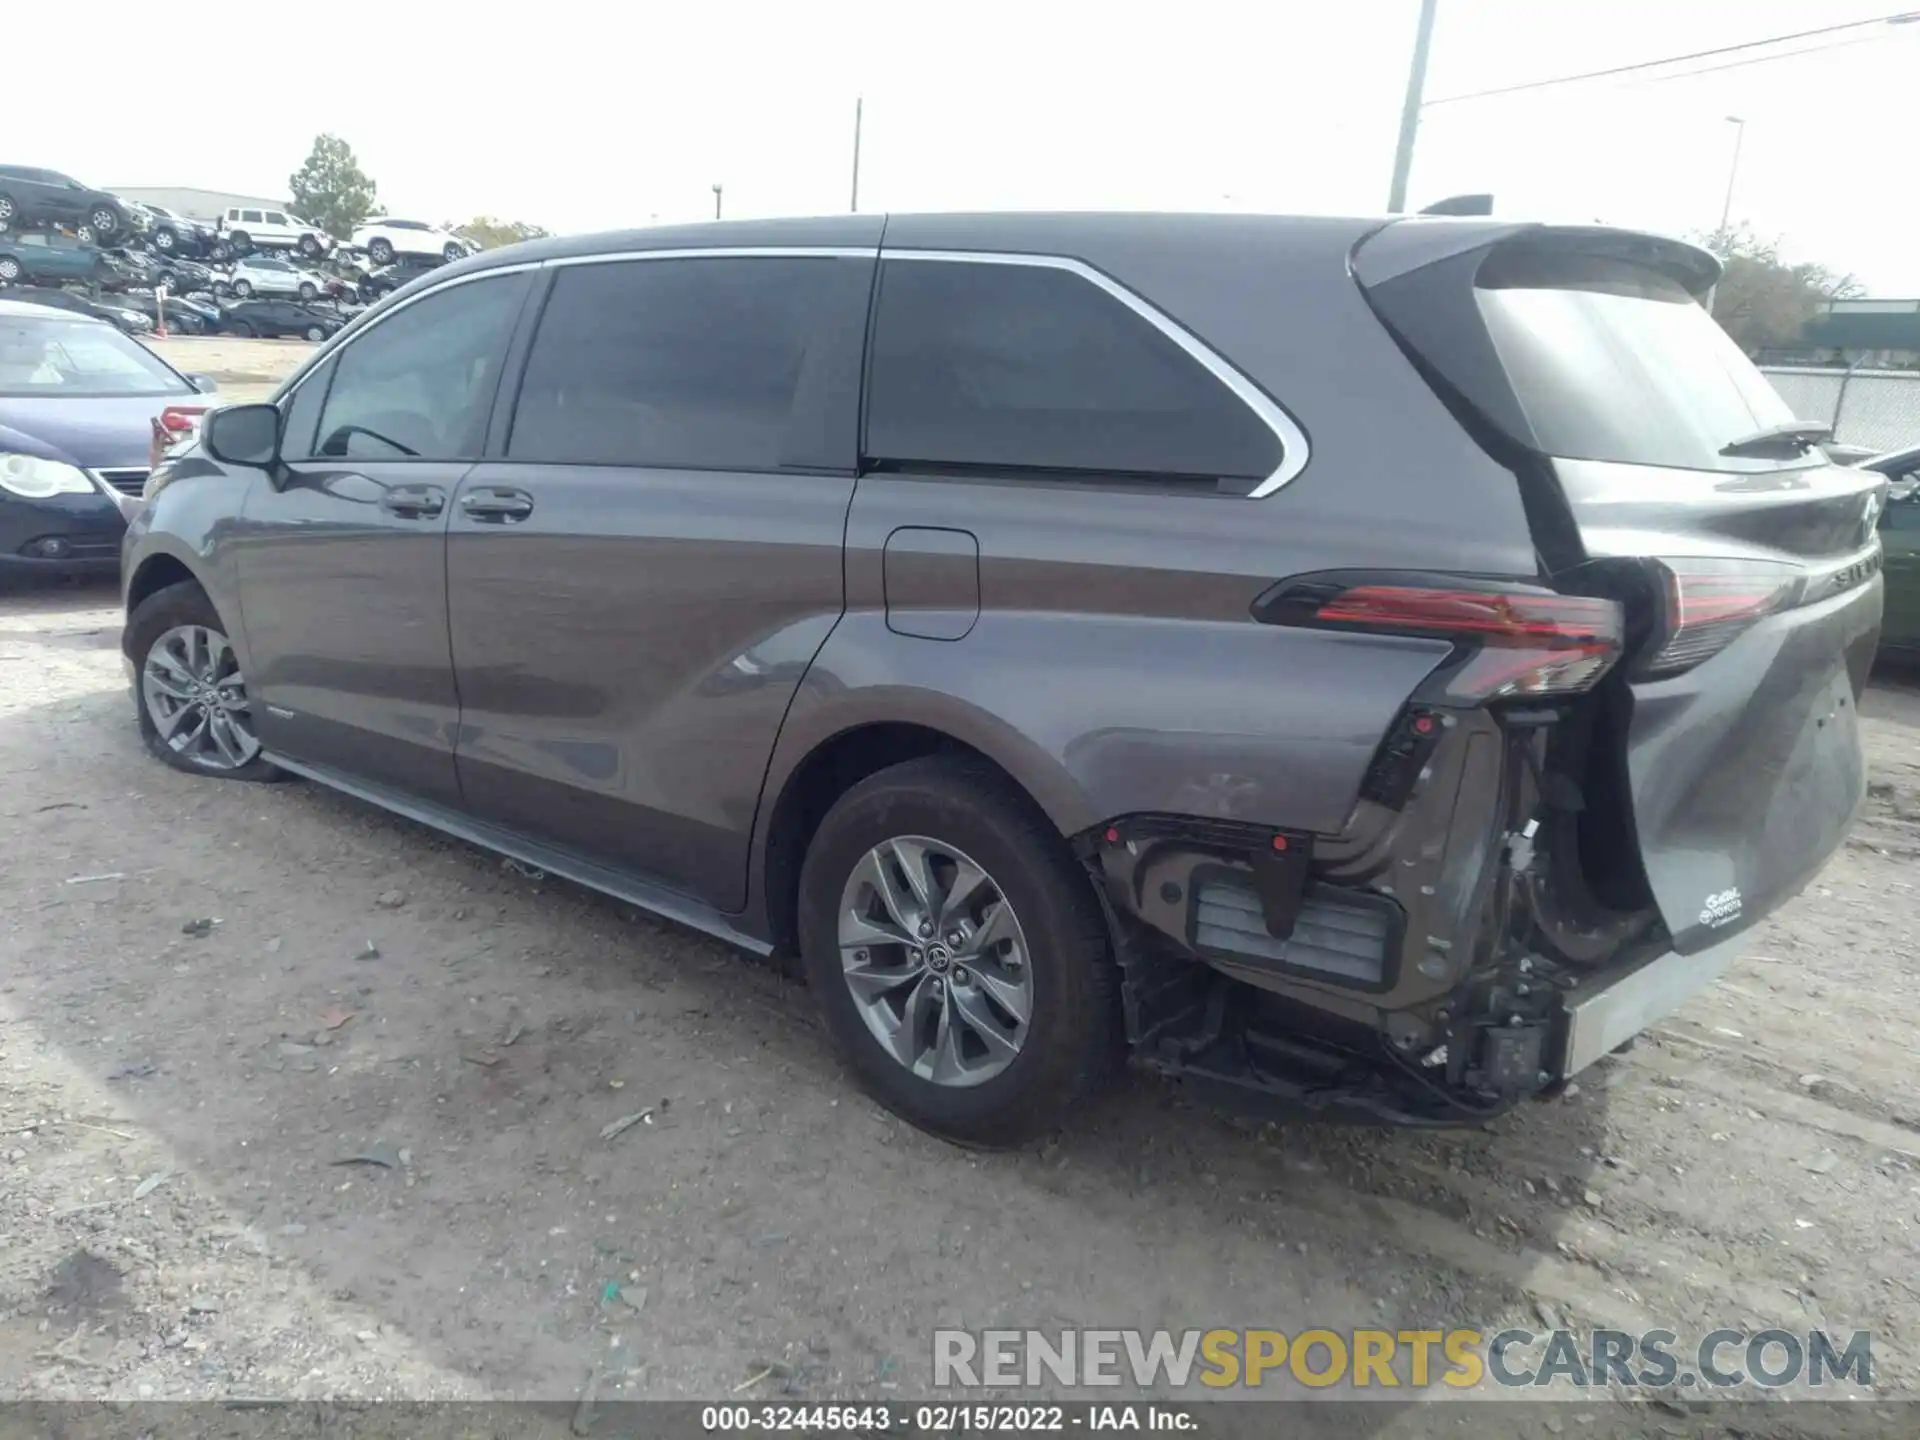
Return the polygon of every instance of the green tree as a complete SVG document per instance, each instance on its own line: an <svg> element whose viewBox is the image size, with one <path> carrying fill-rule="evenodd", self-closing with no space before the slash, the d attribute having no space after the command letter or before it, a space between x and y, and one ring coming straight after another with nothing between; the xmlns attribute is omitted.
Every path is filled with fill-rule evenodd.
<svg viewBox="0 0 1920 1440"><path fill-rule="evenodd" d="M363 172L350 146L336 135L324 134L317 136L305 162L288 180L293 210L339 239L346 240L357 226L375 211L376 184Z"/></svg>
<svg viewBox="0 0 1920 1440"><path fill-rule="evenodd" d="M488 216L477 216L466 223L450 227L454 234L483 249L491 249L533 239L544 238L551 233L543 227L521 221L507 221Z"/></svg>
<svg viewBox="0 0 1920 1440"><path fill-rule="evenodd" d="M1699 242L1719 256L1725 268L1712 298L1713 314L1728 332L1748 353L1792 344L1805 324L1821 312L1829 301L1862 295L1863 287L1851 276L1812 262L1789 263L1781 254L1780 241L1758 236L1749 223L1741 222L1704 235Z"/></svg>

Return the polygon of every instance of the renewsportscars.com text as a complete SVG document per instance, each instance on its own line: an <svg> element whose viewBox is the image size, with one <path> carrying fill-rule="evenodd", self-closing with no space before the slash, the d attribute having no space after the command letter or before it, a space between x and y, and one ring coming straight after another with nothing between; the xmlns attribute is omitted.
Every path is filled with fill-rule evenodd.
<svg viewBox="0 0 1920 1440"><path fill-rule="evenodd" d="M1040 1386L1228 1389L1299 1385L1316 1389L1343 1386L1358 1390L1422 1389L1436 1385L1468 1390L1486 1383L1511 1388L1697 1387L1704 1390L1818 1388L1848 1381L1864 1389L1872 1384L1871 1335L1863 1331L1837 1337L1824 1332L1714 1330L1687 1342L1674 1331L1456 1330L1310 1329L1292 1333L1266 1329L1158 1330L936 1330L933 1337L933 1378L936 1388L1009 1389Z"/></svg>

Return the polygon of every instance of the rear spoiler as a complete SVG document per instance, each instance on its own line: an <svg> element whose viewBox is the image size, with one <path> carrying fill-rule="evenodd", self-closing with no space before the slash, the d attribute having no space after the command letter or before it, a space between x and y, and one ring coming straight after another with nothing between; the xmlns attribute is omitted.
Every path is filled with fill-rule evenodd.
<svg viewBox="0 0 1920 1440"><path fill-rule="evenodd" d="M1351 258L1352 275L1367 289L1450 259L1513 244L1612 257L1644 265L1670 277L1697 298L1704 297L1720 278L1723 267L1718 258L1702 247L1667 236L1606 226L1568 226L1494 220L1487 216L1423 215L1387 223L1362 240Z"/></svg>

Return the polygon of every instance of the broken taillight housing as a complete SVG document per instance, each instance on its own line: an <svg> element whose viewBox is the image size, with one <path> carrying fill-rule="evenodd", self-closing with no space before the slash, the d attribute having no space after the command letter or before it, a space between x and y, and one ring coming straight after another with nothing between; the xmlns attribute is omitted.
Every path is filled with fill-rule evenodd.
<svg viewBox="0 0 1920 1440"><path fill-rule="evenodd" d="M1575 694L1591 688L1621 656L1625 620L1621 606L1608 599L1559 593L1535 587L1449 577L1390 578L1321 576L1285 583L1255 605L1256 617L1275 623L1443 639L1462 647L1459 659L1435 677L1438 690L1430 698L1469 705L1502 698Z"/></svg>
<svg viewBox="0 0 1920 1440"><path fill-rule="evenodd" d="M1688 558L1664 558L1658 562L1665 589L1665 636L1646 667L1649 674L1672 674L1692 667L1715 655L1760 619L1793 605L1806 574L1797 566L1758 561Z"/></svg>

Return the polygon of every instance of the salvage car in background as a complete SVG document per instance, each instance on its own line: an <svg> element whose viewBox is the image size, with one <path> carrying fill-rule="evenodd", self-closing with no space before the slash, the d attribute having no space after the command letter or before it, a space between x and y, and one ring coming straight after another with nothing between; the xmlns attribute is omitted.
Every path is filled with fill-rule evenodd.
<svg viewBox="0 0 1920 1440"><path fill-rule="evenodd" d="M1920 445L1865 460L1861 466L1886 476L1889 483L1887 501L1879 521L1885 584L1885 615L1880 652L1904 663L1920 663Z"/></svg>
<svg viewBox="0 0 1920 1440"><path fill-rule="evenodd" d="M96 299L71 290L49 287L12 287L0 292L0 298L47 308L57 309L105 322L127 334L138 336L150 333L154 329L153 319L139 310L120 303L118 296Z"/></svg>
<svg viewBox="0 0 1920 1440"><path fill-rule="evenodd" d="M131 208L112 194L87 187L60 172L31 166L0 164L0 229L17 230L33 225L60 224L84 231L88 239L99 240L140 229L142 223Z"/></svg>
<svg viewBox="0 0 1920 1440"><path fill-rule="evenodd" d="M35 283L57 284L68 281L94 281L105 277L110 267L102 251L67 235L35 232L20 234L0 234L0 284Z"/></svg>
<svg viewBox="0 0 1920 1440"><path fill-rule="evenodd" d="M154 418L170 405L205 407L219 403L205 377L190 378L100 320L0 297L0 575L19 570L111 572L118 564L126 507L140 494L148 473Z"/></svg>
<svg viewBox="0 0 1920 1440"><path fill-rule="evenodd" d="M169 292L165 306L166 324L169 331L176 334L193 335L218 333L224 315L217 305ZM106 304L112 307L137 312L152 321L157 319L157 295L151 291L128 291L114 295Z"/></svg>
<svg viewBox="0 0 1920 1440"><path fill-rule="evenodd" d="M439 267L443 262L436 259L408 257L370 271L357 283L356 292L362 304L371 304L390 292Z"/></svg>
<svg viewBox="0 0 1920 1440"><path fill-rule="evenodd" d="M148 240L155 250L170 257L182 255L196 257L210 254L219 240L214 228L159 205L146 203L141 206L148 214Z"/></svg>
<svg viewBox="0 0 1920 1440"><path fill-rule="evenodd" d="M475 247L448 231L419 221L383 217L367 221L353 232L350 243L355 248L364 250L374 266L385 266L401 256L429 256L447 264L475 251Z"/></svg>
<svg viewBox="0 0 1920 1440"><path fill-rule="evenodd" d="M225 307L219 327L221 333L238 337L299 338L315 341L324 340L345 326L348 317L333 309L286 300L254 299L233 302Z"/></svg>
<svg viewBox="0 0 1920 1440"><path fill-rule="evenodd" d="M335 243L333 238L317 225L281 210L234 207L226 210L220 224L221 236L235 255L243 256L256 249L275 250L295 250L309 258L317 258L332 249Z"/></svg>
<svg viewBox="0 0 1920 1440"><path fill-rule="evenodd" d="M233 263L225 283L235 297L245 299L258 295L296 297L304 301L313 301L327 289L325 277L285 260L262 256L250 256Z"/></svg>

